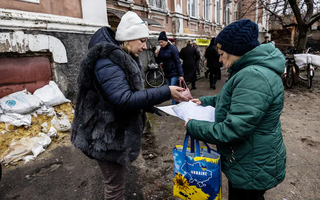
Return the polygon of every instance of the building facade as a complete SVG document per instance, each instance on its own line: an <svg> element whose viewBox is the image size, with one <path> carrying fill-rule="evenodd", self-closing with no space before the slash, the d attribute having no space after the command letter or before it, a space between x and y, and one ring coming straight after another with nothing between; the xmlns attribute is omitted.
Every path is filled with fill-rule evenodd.
<svg viewBox="0 0 320 200"><path fill-rule="evenodd" d="M80 60L87 50L87 45L91 36L96 30L102 26L108 25L105 0L95 0L94 4L89 0L0 0L0 98L8 94L25 89L31 92L47 84L50 80L54 80L67 98L74 99L76 91L76 78Z"/></svg>
<svg viewBox="0 0 320 200"><path fill-rule="evenodd" d="M259 24L259 28L263 35L268 31L268 17L265 11L259 7L259 1L247 0L128 0L50 0L0 0L0 98L6 95L26 88L30 93L46 84L53 79L67 98L74 100L76 92L76 81L80 62L83 56L87 51L87 45L93 33L102 26L108 26L115 30L123 14L130 10L135 12L148 24L150 31L150 37L148 41L148 49L140 55L144 68L149 63L154 61L154 51L158 43L157 39L160 31L166 31L168 38L174 38L179 50L186 45L187 40L197 40L203 58L205 48L209 43L210 39L218 34L226 25L240 18L249 18ZM247 11L250 7L251 11Z"/></svg>
<svg viewBox="0 0 320 200"><path fill-rule="evenodd" d="M176 39L176 45L179 50L186 45L188 40L196 40L200 48L202 57L204 54L205 48L209 43L211 38L217 36L224 27L236 20L241 19L248 18L255 22L259 25L259 29L261 33L259 39L262 42L268 31L268 14L261 6L258 0L172 0L107 0L107 6L108 20L111 27L115 30L119 22L122 15L129 10L136 12L140 17L148 23L150 31L149 43L148 50L141 56L144 64L147 64L153 56L153 51L158 44L157 37L161 31L166 31L167 37Z"/></svg>

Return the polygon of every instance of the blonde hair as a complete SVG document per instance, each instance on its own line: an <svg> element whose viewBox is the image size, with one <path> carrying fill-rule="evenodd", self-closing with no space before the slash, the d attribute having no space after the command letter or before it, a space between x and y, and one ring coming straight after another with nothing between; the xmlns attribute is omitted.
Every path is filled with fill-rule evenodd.
<svg viewBox="0 0 320 200"><path fill-rule="evenodd" d="M126 52L129 54L131 53L131 49L129 45L128 46L129 42L128 41L124 41L121 45L121 48Z"/></svg>

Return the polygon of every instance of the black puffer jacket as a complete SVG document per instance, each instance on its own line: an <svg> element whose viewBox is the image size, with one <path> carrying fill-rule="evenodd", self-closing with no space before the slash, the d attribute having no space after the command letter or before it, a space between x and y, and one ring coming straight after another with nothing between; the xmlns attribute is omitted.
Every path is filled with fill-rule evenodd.
<svg viewBox="0 0 320 200"><path fill-rule="evenodd" d="M144 109L146 109L170 99L171 96L169 87L165 86L144 90L144 83L142 78L140 61L137 57L133 57L126 53L119 47L118 43L114 38L114 34L112 30L104 26L94 34L89 44L89 48L91 48L81 63L78 81L79 86L78 91L74 120L72 124L71 139L74 146L80 149L87 155L98 160L116 162L124 165L129 163L137 158L139 154L141 143L141 135L144 125Z"/></svg>
<svg viewBox="0 0 320 200"><path fill-rule="evenodd" d="M168 78L184 76L184 75L179 57L179 53L176 47L168 42L168 43L165 47L161 48L159 52L158 57L156 57L156 61L158 64L162 62L163 63L163 67L162 65L165 75L165 77Z"/></svg>

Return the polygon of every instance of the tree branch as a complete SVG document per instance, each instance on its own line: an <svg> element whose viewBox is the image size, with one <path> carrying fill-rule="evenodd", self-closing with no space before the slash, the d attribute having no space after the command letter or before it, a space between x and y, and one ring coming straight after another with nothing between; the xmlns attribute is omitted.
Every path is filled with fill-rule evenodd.
<svg viewBox="0 0 320 200"><path fill-rule="evenodd" d="M265 2L264 0L260 0L260 2L263 8L268 11L271 15L275 16L280 22L283 27L285 25L285 21L284 23L282 16L278 15L276 12L276 8L278 4L278 0L277 0L275 8L275 10L273 11L270 9L268 8L271 7L267 4L268 3L264 4Z"/></svg>
<svg viewBox="0 0 320 200"><path fill-rule="evenodd" d="M310 20L308 24L308 27L311 27L316 21L320 20L320 13L316 13L318 14L313 15Z"/></svg>
<svg viewBox="0 0 320 200"><path fill-rule="evenodd" d="M289 0L289 3L292 9L298 24L298 26L302 28L303 25L305 25L304 21L302 19L300 11L298 5L296 4L296 0Z"/></svg>
<svg viewBox="0 0 320 200"><path fill-rule="evenodd" d="M304 0L307 6L307 12L305 18L306 23L308 23L313 14L313 0Z"/></svg>

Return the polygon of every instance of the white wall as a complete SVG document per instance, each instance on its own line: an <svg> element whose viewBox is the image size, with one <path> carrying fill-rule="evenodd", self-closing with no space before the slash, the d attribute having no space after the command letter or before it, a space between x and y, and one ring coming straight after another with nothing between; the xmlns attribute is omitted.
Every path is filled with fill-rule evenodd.
<svg viewBox="0 0 320 200"><path fill-rule="evenodd" d="M107 14L106 0L81 0L82 9L83 13L83 20L87 22L92 22L97 24L101 24L108 25Z"/></svg>

